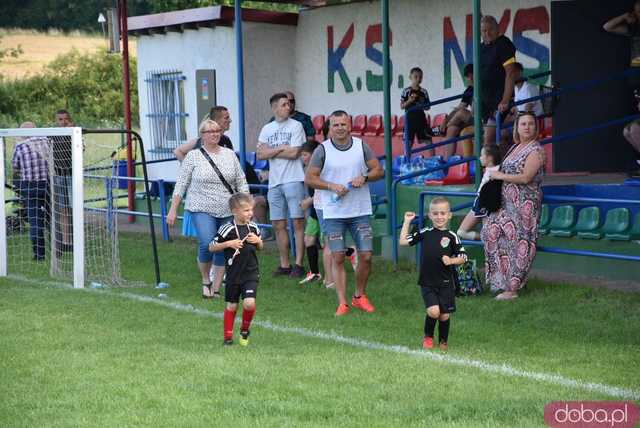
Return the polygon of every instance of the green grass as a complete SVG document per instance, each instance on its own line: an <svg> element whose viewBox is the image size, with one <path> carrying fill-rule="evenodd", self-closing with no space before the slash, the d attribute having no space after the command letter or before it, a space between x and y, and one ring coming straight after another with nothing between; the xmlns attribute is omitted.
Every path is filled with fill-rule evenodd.
<svg viewBox="0 0 640 428"><path fill-rule="evenodd" d="M516 378L413 355L360 347L254 325L249 348L221 346L221 319L130 298L128 292L156 297L158 289L111 289L106 292L71 290L32 280L46 275L42 270L25 281L12 278L0 280L0 374L0 418L5 426L370 426L511 426L543 426L543 406L550 401L617 399L601 393L524 378ZM640 295L533 281L517 302L495 302L487 296L460 299L452 321L449 356L511 366L523 371L556 374L572 379L637 390L640 376ZM278 326L297 327L387 345L398 345L419 350L422 334L423 308L412 270L392 272L388 263L376 259L368 291L377 311L373 314L354 312L343 318L334 318L335 294L318 286L302 288L291 280L275 280L269 275L276 262L275 252L266 251L261 258L262 280L258 293L257 322L269 321ZM218 314L224 309L222 301L202 302L194 260L195 246L192 241L160 242L162 279L170 283L168 303L180 303ZM121 253L124 277L153 283L153 274L146 236L121 234Z"/></svg>

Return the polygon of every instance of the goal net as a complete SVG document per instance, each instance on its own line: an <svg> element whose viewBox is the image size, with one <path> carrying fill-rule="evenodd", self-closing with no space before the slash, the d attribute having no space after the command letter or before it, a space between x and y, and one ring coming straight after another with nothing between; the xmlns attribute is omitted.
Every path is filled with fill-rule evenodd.
<svg viewBox="0 0 640 428"><path fill-rule="evenodd" d="M77 288L93 285L115 286L122 285L118 247L117 207L122 195L114 178L113 155L118 150L114 143L100 144L92 139L83 140L81 128L36 128L0 129L0 169L0 178L5 209L0 212L0 275L12 274L38 279L52 278L72 283Z"/></svg>

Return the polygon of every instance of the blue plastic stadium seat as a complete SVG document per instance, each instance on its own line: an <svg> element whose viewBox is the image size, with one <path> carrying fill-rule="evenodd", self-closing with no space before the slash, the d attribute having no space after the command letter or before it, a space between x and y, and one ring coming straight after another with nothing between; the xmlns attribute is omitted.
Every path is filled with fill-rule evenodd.
<svg viewBox="0 0 640 428"><path fill-rule="evenodd" d="M538 231L540 235L545 235L549 232L548 228L550 219L550 209L548 205L544 204L542 206L541 214Z"/></svg>
<svg viewBox="0 0 640 428"><path fill-rule="evenodd" d="M630 211L626 208L616 208L608 211L606 215L605 222L603 226L603 231L607 239L612 240L618 240L627 241L631 239L630 230Z"/></svg>
<svg viewBox="0 0 640 428"><path fill-rule="evenodd" d="M632 239L636 240L640 240L640 210L636 215L634 221L634 223L630 232Z"/></svg>
<svg viewBox="0 0 640 428"><path fill-rule="evenodd" d="M257 159L256 160L254 165L254 169L258 171L268 169L268 160L264 159L263 160Z"/></svg>
<svg viewBox="0 0 640 428"><path fill-rule="evenodd" d="M598 229L600 225L600 209L596 206L581 208L575 228L578 238L585 239L599 239L602 237L602 233Z"/></svg>
<svg viewBox="0 0 640 428"><path fill-rule="evenodd" d="M255 167L256 159L256 153L254 152L246 152L246 161L251 165Z"/></svg>
<svg viewBox="0 0 640 428"><path fill-rule="evenodd" d="M569 237L573 235L572 227L573 227L575 220L575 210L573 206L569 205L563 205L555 208L551 217L551 221L549 227L549 233L551 236L564 237Z"/></svg>

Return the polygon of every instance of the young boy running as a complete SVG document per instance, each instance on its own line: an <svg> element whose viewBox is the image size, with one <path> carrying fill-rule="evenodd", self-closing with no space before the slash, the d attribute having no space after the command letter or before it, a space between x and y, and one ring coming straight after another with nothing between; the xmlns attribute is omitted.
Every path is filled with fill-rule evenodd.
<svg viewBox="0 0 640 428"><path fill-rule="evenodd" d="M425 319L423 349L434 349L433 341L436 323L439 323L439 346L442 351L448 350L448 338L450 323L450 314L455 311L455 276L454 265L463 264L467 259L466 252L455 233L447 229L447 225L452 216L448 200L442 197L436 197L430 203L428 215L434 225L418 231L409 232L410 225L416 214L412 212L405 212L404 221L400 235L399 244L403 246L412 245L423 242L423 251L418 282L427 311Z"/></svg>
<svg viewBox="0 0 640 428"><path fill-rule="evenodd" d="M239 298L243 298L243 310L239 344L247 347L251 322L255 313L255 302L259 276L259 267L257 257L257 250L261 250L263 246L259 227L251 221L253 214L253 199L250 194L242 193L236 193L230 198L229 203L233 215L233 219L221 227L209 247L210 252L224 251L226 271L226 282L225 295L226 307L224 311L224 345L233 345L233 333L235 317Z"/></svg>

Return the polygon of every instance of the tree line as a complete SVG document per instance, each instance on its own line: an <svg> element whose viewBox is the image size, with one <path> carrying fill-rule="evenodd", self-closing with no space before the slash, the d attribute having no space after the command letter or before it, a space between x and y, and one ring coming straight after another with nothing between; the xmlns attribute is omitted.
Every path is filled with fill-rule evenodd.
<svg viewBox="0 0 640 428"><path fill-rule="evenodd" d="M50 28L57 28L65 31L80 30L92 32L102 31L100 25L97 21L99 13L103 13L106 9L115 6L116 0L1 0L0 5L0 27L9 28L24 28L40 30L46 30ZM127 0L128 16L140 15L216 5L233 5L233 0ZM297 10L295 6L283 4L248 1L243 1L243 7L270 10L276 10L293 12Z"/></svg>

